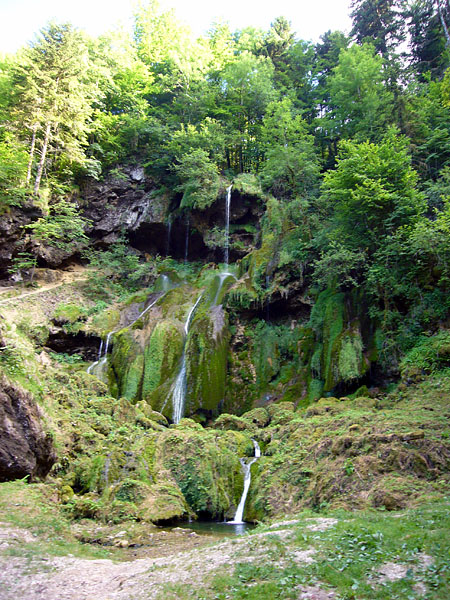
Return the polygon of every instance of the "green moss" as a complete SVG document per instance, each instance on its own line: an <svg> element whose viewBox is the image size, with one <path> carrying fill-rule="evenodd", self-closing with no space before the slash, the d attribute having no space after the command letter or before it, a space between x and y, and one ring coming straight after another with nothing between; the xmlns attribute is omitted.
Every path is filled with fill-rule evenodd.
<svg viewBox="0 0 450 600"><path fill-rule="evenodd" d="M166 481L152 485L149 489L144 501L139 505L138 512L139 519L156 523L162 523L172 520L186 518L191 512L181 491L175 482Z"/></svg>
<svg viewBox="0 0 450 600"><path fill-rule="evenodd" d="M308 387L308 394L311 399L315 394L311 387L313 379L323 381L323 391L330 392L340 383L347 383L358 380L367 370L370 363L363 354L364 346L361 334L361 326L358 318L350 319L346 306L352 306L352 298L347 298L343 292L338 292L332 289L327 289L319 294L311 313L309 325L314 333L315 342L312 347L310 337L306 336L304 354L309 357L309 367L312 378Z"/></svg>
<svg viewBox="0 0 450 600"><path fill-rule="evenodd" d="M185 427L181 425L161 435L158 450L159 459L164 467L169 470L180 488L189 505L196 513L207 514L213 517L232 516L239 499L242 490L243 480L238 452L243 440L241 434L228 431L223 433L194 428L193 426ZM251 443L248 437L247 442Z"/></svg>
<svg viewBox="0 0 450 600"><path fill-rule="evenodd" d="M401 374L403 379L408 380L419 380L427 374L438 371L445 368L450 367L450 330L442 330L434 336L427 337L423 336L419 338L416 344L403 358L400 365Z"/></svg>
<svg viewBox="0 0 450 600"><path fill-rule="evenodd" d="M100 332L104 335L113 330L116 329L120 321L120 311L116 308L109 308L97 314L96 313L88 325L89 330Z"/></svg>
<svg viewBox="0 0 450 600"><path fill-rule="evenodd" d="M340 347L338 355L338 378L346 382L359 378L363 373L362 341L360 335L356 334L357 335L348 335L344 336L340 343Z"/></svg>
<svg viewBox="0 0 450 600"><path fill-rule="evenodd" d="M71 303L60 303L56 308L53 314L54 318L61 321L73 324L80 319L87 317L87 310L79 304Z"/></svg>
<svg viewBox="0 0 450 600"><path fill-rule="evenodd" d="M227 307L236 311L249 308L258 302L259 297L257 291L252 288L249 284L249 279L245 282L241 282L234 286L229 292L226 299L226 305Z"/></svg>
<svg viewBox="0 0 450 600"><path fill-rule="evenodd" d="M181 357L183 345L183 336L177 324L172 321L165 320L157 323L145 348L144 355L144 371L142 389L142 398L146 399L150 393L157 389L160 384L166 380L174 376L176 368Z"/></svg>
<svg viewBox="0 0 450 600"><path fill-rule="evenodd" d="M111 363L117 378L118 388L119 395L136 402L140 399L142 379L144 368L144 357L140 346L135 340L131 331L127 328L115 333L113 349L111 356Z"/></svg>
<svg viewBox="0 0 450 600"><path fill-rule="evenodd" d="M225 396L229 334L227 317L221 306L215 306L210 309L201 311L194 319L191 326L186 344L186 359L187 391L186 414L192 414L201 409L218 412L219 407Z"/></svg>
<svg viewBox="0 0 450 600"><path fill-rule="evenodd" d="M370 395L369 391L366 385L363 385L357 389L351 397L357 398L360 397L369 397Z"/></svg>
<svg viewBox="0 0 450 600"><path fill-rule="evenodd" d="M140 353L129 365L125 374L125 376L121 386L121 396L122 396L133 402L137 401L141 398L142 386L142 381L144 366L144 356Z"/></svg>

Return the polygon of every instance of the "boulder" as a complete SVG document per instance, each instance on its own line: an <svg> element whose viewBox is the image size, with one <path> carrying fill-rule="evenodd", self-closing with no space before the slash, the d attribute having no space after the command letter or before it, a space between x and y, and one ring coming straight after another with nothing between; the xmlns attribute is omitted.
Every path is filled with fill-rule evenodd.
<svg viewBox="0 0 450 600"><path fill-rule="evenodd" d="M3 376L0 379L0 481L12 480L22 478L28 475L32 479L39 477L45 477L56 460L56 455L51 438L42 428L42 414L31 394Z"/></svg>

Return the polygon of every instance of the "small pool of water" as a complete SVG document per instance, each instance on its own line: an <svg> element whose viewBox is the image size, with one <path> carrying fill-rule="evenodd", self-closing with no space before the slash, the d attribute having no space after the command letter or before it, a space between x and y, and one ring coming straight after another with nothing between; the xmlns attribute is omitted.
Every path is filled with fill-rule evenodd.
<svg viewBox="0 0 450 600"><path fill-rule="evenodd" d="M236 524L224 522L202 521L194 521L190 522L184 522L172 527L164 527L165 530L172 531L177 528L184 529L189 529L200 535L211 535L227 537L237 535L241 535L254 529L256 525L249 523Z"/></svg>

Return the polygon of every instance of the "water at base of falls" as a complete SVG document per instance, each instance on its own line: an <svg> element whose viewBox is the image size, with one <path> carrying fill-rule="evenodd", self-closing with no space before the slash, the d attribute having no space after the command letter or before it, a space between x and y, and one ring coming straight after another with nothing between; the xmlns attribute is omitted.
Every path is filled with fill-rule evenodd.
<svg viewBox="0 0 450 600"><path fill-rule="evenodd" d="M228 524L236 525L244 523L243 518L245 504L248 493L250 487L251 479L251 466L261 455L259 444L254 440L252 440L254 445L254 457L247 462L246 463L244 458L240 458L241 465L244 472L244 488L235 516L233 520L228 522Z"/></svg>
<svg viewBox="0 0 450 600"><path fill-rule="evenodd" d="M256 524L246 522L233 524L234 523L223 521L209 521L193 520L189 522L180 522L175 525L163 526L162 529L165 530L170 531L174 529L189 529L200 535L211 535L219 537L228 537L236 535L241 535L248 531L250 531L256 527Z"/></svg>

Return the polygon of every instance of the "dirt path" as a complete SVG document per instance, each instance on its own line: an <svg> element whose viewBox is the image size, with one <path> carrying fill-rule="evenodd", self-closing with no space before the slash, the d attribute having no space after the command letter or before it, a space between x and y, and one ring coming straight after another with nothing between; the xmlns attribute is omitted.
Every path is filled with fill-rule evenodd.
<svg viewBox="0 0 450 600"><path fill-rule="evenodd" d="M78 282L86 280L86 275L79 272L78 270L73 272L65 272L62 276L62 280L55 283L49 284L44 285L38 289L5 299L0 300L0 305L6 304L12 302L49 291L71 283ZM8 291L15 288L7 288Z"/></svg>
<svg viewBox="0 0 450 600"><path fill-rule="evenodd" d="M143 558L125 562L116 563L108 559L90 560L76 558L72 556L51 558L43 557L28 559L11 551L14 545L29 541L27 532L8 528L3 537L0 529L0 549L10 548L9 555L0 555L0 600L148 600L164 596L164 586L171 584L193 585L196 589L207 583L208 577L216 573L231 573L236 562L251 562L264 559L267 549L263 542L268 535L276 535L285 542L295 533L289 529L227 539L219 543L159 557ZM314 561L315 548L289 552L279 560L279 567L292 563L307 564Z"/></svg>

